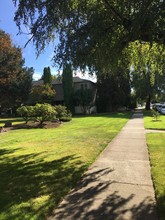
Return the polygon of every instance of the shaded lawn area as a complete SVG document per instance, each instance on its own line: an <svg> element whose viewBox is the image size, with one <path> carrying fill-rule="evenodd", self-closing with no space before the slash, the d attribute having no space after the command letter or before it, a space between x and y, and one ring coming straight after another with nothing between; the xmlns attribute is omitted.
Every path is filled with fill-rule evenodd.
<svg viewBox="0 0 165 220"><path fill-rule="evenodd" d="M150 133L148 134L147 135L147 142L149 147L149 151L151 163L151 170L155 188L156 192L157 202L158 210L158 214L160 218L160 220L164 220L165 218L165 133Z"/></svg>
<svg viewBox="0 0 165 220"><path fill-rule="evenodd" d="M23 119L21 118L0 118L0 127L5 125L6 122L12 122L12 125L21 124L19 123L24 123Z"/></svg>
<svg viewBox="0 0 165 220"><path fill-rule="evenodd" d="M151 111L144 111L143 113L145 117L144 118L144 124L146 129L156 129L165 130L165 115L160 115L160 119L159 117L158 121L154 120L154 117L153 119Z"/></svg>
<svg viewBox="0 0 165 220"><path fill-rule="evenodd" d="M59 128L51 129L20 129L0 134L0 215L0 219L44 219L59 202L63 196L67 194L70 189L74 187L84 172L99 154L116 135L121 129L132 115L131 113L120 113L116 114L82 117L73 118L71 122L62 124Z"/></svg>

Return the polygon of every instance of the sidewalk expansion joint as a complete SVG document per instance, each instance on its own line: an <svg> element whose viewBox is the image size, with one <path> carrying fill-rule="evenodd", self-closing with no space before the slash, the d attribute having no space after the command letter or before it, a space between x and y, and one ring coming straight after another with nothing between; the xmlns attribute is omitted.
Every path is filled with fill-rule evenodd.
<svg viewBox="0 0 165 220"><path fill-rule="evenodd" d="M115 181L114 179L113 183L121 184L125 185L129 185L140 186L147 186L151 187L153 185L151 184L139 184L126 182Z"/></svg>

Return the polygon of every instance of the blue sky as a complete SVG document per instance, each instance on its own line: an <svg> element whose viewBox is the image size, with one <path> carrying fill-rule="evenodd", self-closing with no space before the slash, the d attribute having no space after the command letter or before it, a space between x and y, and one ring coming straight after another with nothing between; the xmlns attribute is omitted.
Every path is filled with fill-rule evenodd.
<svg viewBox="0 0 165 220"><path fill-rule="evenodd" d="M32 43L30 43L24 48L25 43L28 41L28 35L17 35L18 31L18 29L14 21L13 21L16 8L15 8L13 3L12 0L0 0L0 29L4 30L6 33L10 34L12 40L14 44L21 47L23 51L23 56L25 59L25 65L28 67L33 67L35 70L34 79L36 79L40 78L43 72L43 68L49 66L50 66L52 75L53 74L57 74L57 70L51 66L54 64L52 63L51 59L53 55L53 49L54 49L52 44L48 45L44 53L43 53L37 58L36 59L35 48ZM86 78L89 79L93 81L93 79L88 77L88 75L82 76L80 72L76 74L82 78ZM25 31L26 33L26 28Z"/></svg>
<svg viewBox="0 0 165 220"><path fill-rule="evenodd" d="M54 73L57 72L52 66L51 58L53 54L53 46L51 45L48 46L43 54L42 54L37 58L36 59L35 48L32 43L29 43L24 49L24 46L28 39L28 36L24 35L17 35L18 31L18 29L14 21L13 21L15 10L16 10L12 1L13 0L0 0L0 28L10 35L14 44L23 48L23 56L25 59L25 65L29 67L33 67L35 70L34 78L36 79L40 77L42 73L45 66L50 66L52 74L56 74Z"/></svg>
<svg viewBox="0 0 165 220"><path fill-rule="evenodd" d="M55 74L56 70L56 69L52 67L52 65L51 58L53 54L53 46L51 45L48 46L43 54L42 54L37 58L36 59L35 48L32 43L29 43L24 49L24 46L28 39L28 35L17 35L18 31L18 29L14 21L13 21L16 8L15 8L13 3L12 0L0 0L0 29L4 30L6 33L10 34L12 40L14 44L21 47L23 51L23 56L25 59L25 65L29 67L33 67L35 70L34 78L36 79L40 77L43 71L43 68L50 65L52 74Z"/></svg>

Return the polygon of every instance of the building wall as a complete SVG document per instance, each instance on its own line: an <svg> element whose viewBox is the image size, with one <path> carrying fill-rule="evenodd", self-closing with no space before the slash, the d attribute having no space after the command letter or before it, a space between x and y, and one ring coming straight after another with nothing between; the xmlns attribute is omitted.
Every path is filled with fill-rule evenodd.
<svg viewBox="0 0 165 220"><path fill-rule="evenodd" d="M75 83L74 84L74 90L76 91L82 88L85 89L92 89L93 87L93 83L86 81L88 82L83 81L85 82Z"/></svg>
<svg viewBox="0 0 165 220"><path fill-rule="evenodd" d="M55 101L64 101L64 96L62 84L54 84L53 87L55 89L56 93L55 97Z"/></svg>

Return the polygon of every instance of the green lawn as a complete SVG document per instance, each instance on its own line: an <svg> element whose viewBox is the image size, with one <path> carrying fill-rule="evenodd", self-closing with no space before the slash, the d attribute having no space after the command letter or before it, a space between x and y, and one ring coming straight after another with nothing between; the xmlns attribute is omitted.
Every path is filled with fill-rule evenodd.
<svg viewBox="0 0 165 220"><path fill-rule="evenodd" d="M0 219L6 220L9 219L44 219L59 202L64 195L73 187L80 178L83 173L96 158L99 154L120 130L130 117L132 113L120 113L116 114L82 117L73 118L71 122L62 124L59 128L51 129L20 129L0 134Z"/></svg>
<svg viewBox="0 0 165 220"><path fill-rule="evenodd" d="M158 209L158 215L160 216L160 220L164 220L165 218L165 133L148 133L147 136L147 142L149 149L150 158L151 164L151 170L155 188L156 192L157 203ZM144 112L144 116L145 128L158 129L160 129L165 130L165 116L161 115L160 117L160 121L153 121L153 119L150 112Z"/></svg>
<svg viewBox="0 0 165 220"><path fill-rule="evenodd" d="M150 133L148 134L147 135L147 141L149 148L150 157L151 163L151 170L155 188L156 192L157 202L158 209L158 213L160 217L160 220L164 220L165 218L165 133Z"/></svg>
<svg viewBox="0 0 165 220"><path fill-rule="evenodd" d="M161 129L165 130L165 115L160 115L160 117L158 121L154 120L150 111L145 111L143 112L145 117L144 118L145 128L150 129Z"/></svg>

